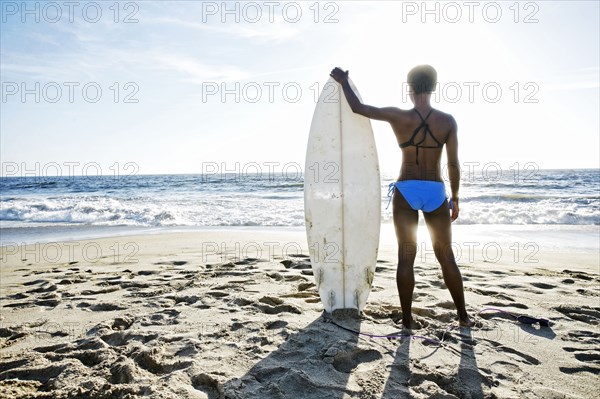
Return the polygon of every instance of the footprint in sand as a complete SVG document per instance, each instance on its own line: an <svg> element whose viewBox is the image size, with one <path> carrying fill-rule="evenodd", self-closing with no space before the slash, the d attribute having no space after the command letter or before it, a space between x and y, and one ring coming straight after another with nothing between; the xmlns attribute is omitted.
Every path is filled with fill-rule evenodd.
<svg viewBox="0 0 600 399"><path fill-rule="evenodd" d="M168 295L164 297L171 300L173 300L175 305L182 303L184 303L188 305L192 305L195 304L200 301L201 303L201 299L199 296L195 295Z"/></svg>
<svg viewBox="0 0 600 399"><path fill-rule="evenodd" d="M287 257L302 258L309 259L310 257L308 255L302 254L291 254L286 256L289 256Z"/></svg>
<svg viewBox="0 0 600 399"><path fill-rule="evenodd" d="M185 261L163 261L154 263L156 265L163 265L178 266L182 266L187 264L189 262Z"/></svg>
<svg viewBox="0 0 600 399"><path fill-rule="evenodd" d="M298 288L297 286L298 291L305 291L316 286L314 283L310 282L305 282L298 284Z"/></svg>
<svg viewBox="0 0 600 399"><path fill-rule="evenodd" d="M471 279L476 280L489 280L489 277L488 277L478 274L466 272L462 274L465 276Z"/></svg>
<svg viewBox="0 0 600 399"><path fill-rule="evenodd" d="M3 307L20 309L21 308L31 307L35 306L33 301L23 301L21 302L15 302L2 305Z"/></svg>
<svg viewBox="0 0 600 399"><path fill-rule="evenodd" d="M184 369L190 367L194 363L191 361L182 361L178 360L171 362L166 361L161 355L150 348L145 348L134 351L131 355L131 357L136 364L141 368L155 375L161 375Z"/></svg>
<svg viewBox="0 0 600 399"><path fill-rule="evenodd" d="M229 302L230 305L239 306L246 306L251 305L255 303L255 301L244 298L238 297L239 298L235 298Z"/></svg>
<svg viewBox="0 0 600 399"><path fill-rule="evenodd" d="M594 279L593 277L588 275L588 273L580 271L573 271L565 269L564 271L563 269L563 273L568 274L570 277L583 280L590 281Z"/></svg>
<svg viewBox="0 0 600 399"><path fill-rule="evenodd" d="M282 281L284 280L284 276L277 272L266 273L267 277L268 277L276 281Z"/></svg>
<svg viewBox="0 0 600 399"><path fill-rule="evenodd" d="M266 323L265 325L265 329L269 330L278 329L282 329L286 327L289 323L287 321L281 320L274 320L276 321L271 321Z"/></svg>
<svg viewBox="0 0 600 399"><path fill-rule="evenodd" d="M43 293L55 291L59 288L54 284L46 281L38 288L31 289L26 291L26 293Z"/></svg>
<svg viewBox="0 0 600 399"><path fill-rule="evenodd" d="M193 342L186 342L175 351L174 356L183 357L189 358L199 353L200 352L197 344Z"/></svg>
<svg viewBox="0 0 600 399"><path fill-rule="evenodd" d="M260 259L256 258L247 258L234 262L235 265L253 265L260 261Z"/></svg>
<svg viewBox="0 0 600 399"><path fill-rule="evenodd" d="M535 282L533 283L529 283L533 286L537 288L544 289L552 289L557 287L557 286L549 284L539 282Z"/></svg>
<svg viewBox="0 0 600 399"><path fill-rule="evenodd" d="M232 263L216 267L212 272L215 277L232 276L247 276L255 274L259 272L258 270L245 270L247 269L239 270L232 270L236 266Z"/></svg>
<svg viewBox="0 0 600 399"><path fill-rule="evenodd" d="M370 349L362 349L358 348L348 351L334 349L334 351L330 348L325 354L323 360L326 364L330 362L337 371L345 373L350 373L362 363L373 362L382 358L382 354L378 351ZM336 352L332 357L331 352Z"/></svg>
<svg viewBox="0 0 600 399"><path fill-rule="evenodd" d="M559 370L564 373L569 374L573 374L585 372L591 373L595 376L597 376L600 372L600 367L584 366L580 366L578 367L559 367Z"/></svg>
<svg viewBox="0 0 600 399"><path fill-rule="evenodd" d="M38 306L43 306L54 307L58 306L61 301L57 294L51 294L50 295L46 295L42 296L41 295L38 300L33 303Z"/></svg>
<svg viewBox="0 0 600 399"><path fill-rule="evenodd" d="M284 303L284 302L282 299L274 297L268 296L263 296L263 297L259 299L259 302L274 306L280 305Z"/></svg>
<svg viewBox="0 0 600 399"><path fill-rule="evenodd" d="M87 279L82 276L69 276L69 278L67 278L63 279L56 283L58 285L65 285L78 284L87 282Z"/></svg>
<svg viewBox="0 0 600 399"><path fill-rule="evenodd" d="M112 323L111 328L114 330L125 330L130 328L133 324L135 320L134 316L129 315L125 315L125 316L115 318Z"/></svg>
<svg viewBox="0 0 600 399"><path fill-rule="evenodd" d="M580 289L576 289L576 293L577 292L582 295L587 296L593 296L597 297L600 296L600 294L597 289L597 288L591 290L582 288L578 288Z"/></svg>
<svg viewBox="0 0 600 399"><path fill-rule="evenodd" d="M506 289L515 289L528 290L528 288L524 286L519 284L505 283L503 284L496 284L498 287Z"/></svg>
<svg viewBox="0 0 600 399"><path fill-rule="evenodd" d="M89 306L89 310L97 312L98 311L109 311L124 310L129 309L125 306L124 306L117 304L105 302L106 303L100 303Z"/></svg>
<svg viewBox="0 0 600 399"><path fill-rule="evenodd" d="M511 354L516 356L510 356L514 359L523 362L527 364L535 365L539 365L540 361L535 357L525 353L509 347L505 346L500 343L486 338L481 338L484 340L491 343L492 345L505 353Z"/></svg>
<svg viewBox="0 0 600 399"><path fill-rule="evenodd" d="M600 321L600 308L592 308L588 306L583 306L577 307L561 305L553 309L567 316L572 319L584 322L585 323L593 325L598 325Z"/></svg>
<svg viewBox="0 0 600 399"><path fill-rule="evenodd" d="M64 371L69 368L74 367L76 368L80 363L73 360L70 362L63 362L60 364L52 364L44 366L40 366L36 367L32 366L27 366L19 367L0 372L0 380L16 379L28 381L36 381L40 383L38 388L48 391L52 389L49 382L59 376Z"/></svg>
<svg viewBox="0 0 600 399"><path fill-rule="evenodd" d="M298 261L293 260L289 259L285 259L280 262L286 269L300 269L302 270L309 269L312 267L309 259L305 259Z"/></svg>
<svg viewBox="0 0 600 399"><path fill-rule="evenodd" d="M498 299L503 299L508 301L515 302L513 298L499 292L491 290L486 290L469 287L465 287L465 291L470 291L483 296L490 296L494 297Z"/></svg>
<svg viewBox="0 0 600 399"><path fill-rule="evenodd" d="M311 290L309 291L305 291L294 293L281 295L282 298L307 298L314 299L316 296L318 299L319 295L318 292Z"/></svg>
<svg viewBox="0 0 600 399"><path fill-rule="evenodd" d="M152 275L161 273L161 271L159 270L142 270L137 272L137 275L144 276Z"/></svg>
<svg viewBox="0 0 600 399"><path fill-rule="evenodd" d="M311 303L311 304L315 303L319 303L321 301L319 296L315 298L311 298L305 299L306 304L307 303Z"/></svg>
<svg viewBox="0 0 600 399"><path fill-rule="evenodd" d="M413 294L413 300L418 301L425 299L429 300L430 299L434 299L436 298L432 295L426 292L422 292L416 291Z"/></svg>
<svg viewBox="0 0 600 399"><path fill-rule="evenodd" d="M159 333L151 332L139 332L124 330L126 331L119 331L107 333L100 335L100 338L106 343L111 346L129 346L133 341L137 341L145 344L156 339L160 337Z"/></svg>
<svg viewBox="0 0 600 399"><path fill-rule="evenodd" d="M577 353L574 355L576 359L582 362L599 363L600 363L600 353L594 352L586 352L584 353Z"/></svg>
<svg viewBox="0 0 600 399"><path fill-rule="evenodd" d="M218 291L210 291L205 294L216 298L222 298L226 297L230 295L228 292Z"/></svg>
<svg viewBox="0 0 600 399"><path fill-rule="evenodd" d="M27 332L23 331L21 327L17 328L7 327L0 327L0 349L10 346L17 342L22 338L27 337Z"/></svg>
<svg viewBox="0 0 600 399"><path fill-rule="evenodd" d="M467 368L459 369L456 377L450 377L447 372L440 372L430 368L426 365L422 363L415 363L411 374L407 384L416 392L426 396L422 397L458 397L463 398L467 397L478 398L484 397L477 394L483 386L491 387L494 379L482 373L480 369Z"/></svg>
<svg viewBox="0 0 600 399"><path fill-rule="evenodd" d="M222 384L217 377L206 373L200 373L191 377L191 381L193 388L205 394L207 398L218 398L222 396Z"/></svg>
<svg viewBox="0 0 600 399"><path fill-rule="evenodd" d="M399 306L385 305L368 305L363 311L364 314L373 318L374 319L393 319L393 320L401 318L401 309Z"/></svg>
<svg viewBox="0 0 600 399"><path fill-rule="evenodd" d="M178 317L181 312L175 309L166 309L161 311L153 313L154 314L143 316L140 320L140 326L153 326L170 325L179 324Z"/></svg>
<svg viewBox="0 0 600 399"><path fill-rule="evenodd" d="M256 284L260 284L259 282L253 279L244 279L240 280L230 280L229 283L232 284L241 285L243 286Z"/></svg>
<svg viewBox="0 0 600 399"><path fill-rule="evenodd" d="M307 282L308 280L307 278L299 275L285 275L287 276L282 276L284 281L288 282L297 281L302 281Z"/></svg>
<svg viewBox="0 0 600 399"><path fill-rule="evenodd" d="M302 312L299 308L293 305L289 304L285 304L283 300L279 298L267 296L265 296L261 298L260 297L259 302L254 302L254 306L260 310L264 313L269 314L277 314L285 312L297 314L301 314Z"/></svg>
<svg viewBox="0 0 600 399"><path fill-rule="evenodd" d="M572 352L583 351L587 350L586 348L582 348L568 347L563 347L562 349L567 352Z"/></svg>
<svg viewBox="0 0 600 399"><path fill-rule="evenodd" d="M120 287L114 286L110 287L108 287L96 290L92 290L88 289L81 291L80 295L87 295L85 296L91 295L95 295L109 293L120 290Z"/></svg>
<svg viewBox="0 0 600 399"><path fill-rule="evenodd" d="M571 331L567 333L567 337L562 337L561 339L568 341L584 343L589 345L594 346L600 345L600 334L596 333L597 332L582 330L577 331Z"/></svg>
<svg viewBox="0 0 600 399"><path fill-rule="evenodd" d="M492 302L487 302L482 305L487 306L491 306L504 308L505 307L512 307L522 309L526 309L530 308L527 305L519 303L513 302L515 303L510 303L494 301Z"/></svg>
<svg viewBox="0 0 600 399"><path fill-rule="evenodd" d="M27 365L30 363L30 359L19 359L17 360L0 362L0 372L4 372L4 371L13 369L18 368L22 366Z"/></svg>
<svg viewBox="0 0 600 399"><path fill-rule="evenodd" d="M149 376L142 372L138 368L133 361L125 356L120 356L111 366L109 371L111 376L110 382L114 384L126 384L133 383L138 380L142 378L148 378Z"/></svg>
<svg viewBox="0 0 600 399"><path fill-rule="evenodd" d="M24 299L29 297L29 295L22 293L17 293L15 294L14 294L7 296L7 298L14 299Z"/></svg>
<svg viewBox="0 0 600 399"><path fill-rule="evenodd" d="M510 362L500 360L492 363L488 371L491 374L497 379L507 380L518 380L523 373L523 370L517 364Z"/></svg>
<svg viewBox="0 0 600 399"><path fill-rule="evenodd" d="M455 310L456 308L453 302L451 301L441 301L443 302L439 302L434 306L438 307L445 308L443 309Z"/></svg>
<svg viewBox="0 0 600 399"><path fill-rule="evenodd" d="M91 368L100 364L110 358L112 354L110 350L75 350L77 349L69 350L65 348L60 348L61 353L50 351L45 353L44 357L49 360L55 362L67 359L78 359L83 365Z"/></svg>
<svg viewBox="0 0 600 399"><path fill-rule="evenodd" d="M573 343L579 343L583 346L574 347L566 346L562 348L564 351L572 353L577 360L583 363L588 363L588 365L580 367L564 367L560 370L569 374L581 372L587 372L598 373L600 370L600 349L598 349L598 344L600 344L600 334L590 331L572 331L567 334L567 337L562 337L563 340L567 340Z"/></svg>
<svg viewBox="0 0 600 399"><path fill-rule="evenodd" d="M148 283L144 283L135 281L120 281L114 283L120 286L120 288L130 291L139 291L137 290L148 288L152 286Z"/></svg>

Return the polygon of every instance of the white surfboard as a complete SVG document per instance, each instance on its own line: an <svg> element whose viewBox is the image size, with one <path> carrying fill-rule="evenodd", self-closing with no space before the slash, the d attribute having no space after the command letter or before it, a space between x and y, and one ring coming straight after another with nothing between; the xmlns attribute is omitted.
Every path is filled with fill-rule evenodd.
<svg viewBox="0 0 600 399"><path fill-rule="evenodd" d="M313 115L307 149L304 180L304 200L307 237L313 272L320 297L326 311L348 308L363 309L369 295L375 272L380 230L381 199L380 176L377 153L370 120L352 112L339 84L330 78L322 90ZM349 82L354 91L358 95L356 88Z"/></svg>

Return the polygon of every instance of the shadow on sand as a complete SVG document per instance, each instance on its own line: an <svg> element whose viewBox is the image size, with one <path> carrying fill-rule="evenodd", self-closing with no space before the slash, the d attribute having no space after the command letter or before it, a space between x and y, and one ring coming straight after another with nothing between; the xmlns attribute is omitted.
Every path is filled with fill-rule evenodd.
<svg viewBox="0 0 600 399"><path fill-rule="evenodd" d="M454 344L453 348L431 347L432 352L425 357L429 357L439 350L450 350L461 358L456 369L456 359L450 367L456 372L449 375L426 366L420 369L417 361L410 359L411 345L421 345L420 341L399 339L393 362L385 368L389 371L383 389L378 396L368 396L353 372L361 363L381 361L384 356L380 351L358 347L358 335L340 328L321 316L299 331L290 335L279 347L257 363L242 377L232 379L224 383L221 392L209 395L209 399L224 398L231 399L254 398L299 398L340 399L345 397L375 397L385 399L412 398L411 387L421 396L434 382L434 395L452 395L456 397L477 399L485 397L484 387L491 388L493 382L479 370L474 349L476 344L470 329L462 328L456 333L454 342L460 345L460 352ZM361 322L357 312L336 311L328 317L350 329L360 331Z"/></svg>
<svg viewBox="0 0 600 399"><path fill-rule="evenodd" d="M437 372L426 365L419 365L419 359L410 359L410 346L423 344L419 341L404 339L400 343L395 355L395 359L390 368L390 372L381 399L413 398L410 388L418 392L417 396L430 395L434 397L453 397L479 399L485 397L482 385L490 386L490 381L482 375L478 368L476 357L473 349L475 342L472 337L470 329L461 329L460 337L460 361L455 375L450 375L443 372ZM457 356L459 352L453 348L443 348L428 345L431 349L430 353L420 359L422 360L431 356L439 350L453 350Z"/></svg>
<svg viewBox="0 0 600 399"><path fill-rule="evenodd" d="M357 384L349 384L351 373L360 363L381 358L381 354L376 351L357 348L358 335L342 330L321 316L300 331L288 336L285 342L274 351L254 365L244 376L224 382L222 397L229 398L292 398L296 399L307 398L338 399L347 396L355 396L361 391ZM360 320L356 312L343 311L335 311L330 316L335 320L356 331L360 331Z"/></svg>

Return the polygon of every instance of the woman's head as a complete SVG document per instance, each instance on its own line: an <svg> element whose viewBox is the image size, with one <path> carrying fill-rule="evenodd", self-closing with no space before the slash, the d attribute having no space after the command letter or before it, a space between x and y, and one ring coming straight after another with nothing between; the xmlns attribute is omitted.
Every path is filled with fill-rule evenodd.
<svg viewBox="0 0 600 399"><path fill-rule="evenodd" d="M407 77L407 82L413 94L430 93L434 91L437 83L437 72L432 66L428 65L418 65L410 70Z"/></svg>

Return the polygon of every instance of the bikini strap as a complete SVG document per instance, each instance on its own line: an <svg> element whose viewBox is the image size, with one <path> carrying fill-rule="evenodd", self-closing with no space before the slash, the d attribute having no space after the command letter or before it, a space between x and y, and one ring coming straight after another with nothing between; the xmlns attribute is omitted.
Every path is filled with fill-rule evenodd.
<svg viewBox="0 0 600 399"><path fill-rule="evenodd" d="M416 108L413 108L413 111L415 111L421 120L421 123L415 129L410 139L404 143L400 144L400 148L404 148L411 145L416 146L422 142L423 142L423 140L416 144L414 143L414 139L420 130L425 127L427 129L428 129L428 125L426 121L427 119L431 114L433 110L432 108L425 118L425 120Z"/></svg>
<svg viewBox="0 0 600 399"><path fill-rule="evenodd" d="M415 108L412 109L417 113L420 118L422 122L422 123L426 123L426 121L431 114L433 110L433 108L431 109L425 118L423 118L419 111Z"/></svg>
<svg viewBox="0 0 600 399"><path fill-rule="evenodd" d="M426 122L428 118L431 114L433 110L433 108L432 108L424 119L417 109L414 109L415 111L419 116L422 122L419 126L416 131L417 132L424 127L425 129L425 134L422 140L417 143L417 145L418 145L425 141L428 132L432 139L438 144L437 148L444 145L438 141L433 134L429 127L428 123ZM424 148L434 148L436 147L425 146L421 146ZM414 133L413 136L415 135Z"/></svg>
<svg viewBox="0 0 600 399"><path fill-rule="evenodd" d="M387 210L388 209L392 199L392 197L395 191L395 182L389 183L387 196L389 198L388 201L387 205L385 209Z"/></svg>
<svg viewBox="0 0 600 399"><path fill-rule="evenodd" d="M409 141L409 145L412 145L416 147L416 164L419 165L418 153L419 155L419 147L426 148L439 148L443 147L443 143L440 143L435 137L429 127L427 120L433 111L433 107L429 112L425 118L424 118L416 108L412 108L417 114L421 120L421 124L416 128L410 140ZM428 133L437 144L435 147L431 146L420 146L426 139ZM417 143L414 142L414 139L418 133L423 127L425 130L422 140Z"/></svg>

